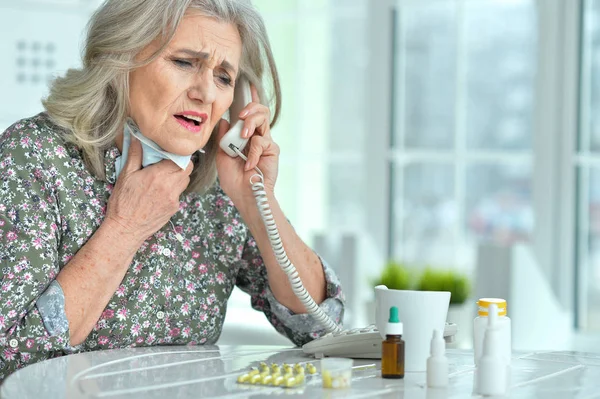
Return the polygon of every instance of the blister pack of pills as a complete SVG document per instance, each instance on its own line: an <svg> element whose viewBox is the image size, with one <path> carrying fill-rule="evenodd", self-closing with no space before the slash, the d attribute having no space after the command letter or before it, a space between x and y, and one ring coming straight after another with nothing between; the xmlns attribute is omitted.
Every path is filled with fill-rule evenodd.
<svg viewBox="0 0 600 399"><path fill-rule="evenodd" d="M254 367L248 372L241 375L237 378L237 383L241 384L263 386L269 386L287 388L291 388L301 386L305 383L306 378L306 374L317 374L316 367L310 363L305 364L297 363L293 366L285 363L281 364L272 363L270 366L263 362L261 362L258 368Z"/></svg>

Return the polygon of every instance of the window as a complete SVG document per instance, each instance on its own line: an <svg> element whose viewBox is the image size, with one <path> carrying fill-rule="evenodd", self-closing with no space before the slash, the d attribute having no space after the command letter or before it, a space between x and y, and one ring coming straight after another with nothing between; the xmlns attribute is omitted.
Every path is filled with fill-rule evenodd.
<svg viewBox="0 0 600 399"><path fill-rule="evenodd" d="M504 244L531 240L533 232L532 189L532 151L537 35L535 2L531 0L500 1L486 0L482 1L399 1L395 12L394 82L394 104L391 163L391 241L390 256L416 266L453 267L471 270L475 260L476 242L483 240Z"/></svg>
<svg viewBox="0 0 600 399"><path fill-rule="evenodd" d="M582 57L580 125L575 160L575 167L577 171L577 255L580 290L578 320L581 327L589 331L600 331L600 117L597 111L600 106L600 0L585 0L584 5Z"/></svg>
<svg viewBox="0 0 600 399"><path fill-rule="evenodd" d="M311 246L317 245L317 236L325 237L330 243L322 254L328 263L339 271L343 280L344 268L336 243L343 234L362 235L367 218L365 157L363 149L366 143L369 118L366 112L369 56L367 30L369 0L305 0L289 1L253 0L265 20L280 75L283 94L283 108L281 118L271 133L281 148L280 171L276 188L277 199L299 235ZM248 299L236 292L230 306L248 308ZM357 276L367 275L367 264L364 270L354 270Z"/></svg>
<svg viewBox="0 0 600 399"><path fill-rule="evenodd" d="M269 0L253 1L264 17L281 77L283 94L283 110L280 122L272 133L282 149L281 170L277 185L277 192L287 214L300 234L310 242L313 234L330 229L360 229L365 215L361 186L364 176L362 165L364 159L360 150L364 145L367 118L363 110L366 99L365 86L368 78L366 69L368 61L366 38L367 0L344 1L336 0L274 2Z"/></svg>

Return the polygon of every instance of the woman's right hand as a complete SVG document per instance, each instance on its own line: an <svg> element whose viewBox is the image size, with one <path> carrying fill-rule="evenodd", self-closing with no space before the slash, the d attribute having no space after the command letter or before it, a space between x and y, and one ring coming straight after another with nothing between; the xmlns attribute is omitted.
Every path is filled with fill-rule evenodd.
<svg viewBox="0 0 600 399"><path fill-rule="evenodd" d="M179 209L179 198L190 182L190 175L193 169L193 165L191 161L184 171L170 160L164 160L142 169L142 147L138 139L132 137L127 160L119 176L107 206L107 211L104 223L110 223L112 233L119 233L127 242L123 244L134 246L131 250L136 251L145 240L165 225L169 220Z"/></svg>

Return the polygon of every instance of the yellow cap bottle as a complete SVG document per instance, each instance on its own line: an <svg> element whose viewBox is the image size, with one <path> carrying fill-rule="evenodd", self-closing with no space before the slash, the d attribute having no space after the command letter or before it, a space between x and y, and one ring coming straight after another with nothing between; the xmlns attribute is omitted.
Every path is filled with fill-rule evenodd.
<svg viewBox="0 0 600 399"><path fill-rule="evenodd" d="M473 329L474 362L477 366L483 352L483 342L485 333L488 323L488 318L490 305L495 304L498 318L497 325L500 337L499 341L501 346L500 351L506 365L510 364L512 350L511 335L511 321L507 314L507 300L500 298L482 298L477 301L478 309L478 315L474 320Z"/></svg>

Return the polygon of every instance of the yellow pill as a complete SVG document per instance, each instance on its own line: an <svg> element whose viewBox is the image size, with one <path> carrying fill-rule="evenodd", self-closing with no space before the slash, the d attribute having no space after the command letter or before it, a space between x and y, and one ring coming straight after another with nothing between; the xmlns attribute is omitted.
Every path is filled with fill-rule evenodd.
<svg viewBox="0 0 600 399"><path fill-rule="evenodd" d="M294 365L294 369L297 373L302 372L304 372L304 366L302 364L298 363Z"/></svg>
<svg viewBox="0 0 600 399"><path fill-rule="evenodd" d="M268 371L264 371L266 372L262 372L258 375L262 378L261 379L265 377L270 375L270 372Z"/></svg>
<svg viewBox="0 0 600 399"><path fill-rule="evenodd" d="M297 385L297 383L296 378L292 377L290 378L285 379L284 384L285 387L292 387L296 385Z"/></svg>
<svg viewBox="0 0 600 399"><path fill-rule="evenodd" d="M295 378L297 383L300 384L304 382L304 373L297 374Z"/></svg>
<svg viewBox="0 0 600 399"><path fill-rule="evenodd" d="M245 383L250 379L250 375L248 374L242 374L244 375L240 375L237 379L237 382L240 383Z"/></svg>
<svg viewBox="0 0 600 399"><path fill-rule="evenodd" d="M322 373L323 387L326 388L332 388L332 379L331 374L327 371L323 371Z"/></svg>
<svg viewBox="0 0 600 399"><path fill-rule="evenodd" d="M265 375L261 380L261 384L265 385L269 385L273 381L273 377L270 375Z"/></svg>
<svg viewBox="0 0 600 399"><path fill-rule="evenodd" d="M280 386L284 381L284 377L280 376L276 377L275 377L272 382L272 385L276 386Z"/></svg>
<svg viewBox="0 0 600 399"><path fill-rule="evenodd" d="M251 376L251 377L249 381L252 384L256 384L260 382L262 378L259 374L258 374Z"/></svg>
<svg viewBox="0 0 600 399"><path fill-rule="evenodd" d="M317 372L316 368L312 363L308 363L306 367L306 371L307 370L309 374L315 374Z"/></svg>

